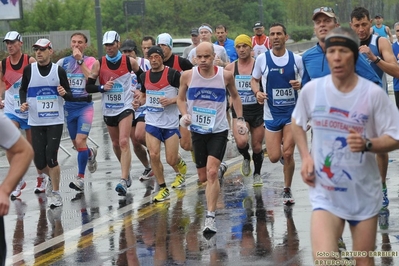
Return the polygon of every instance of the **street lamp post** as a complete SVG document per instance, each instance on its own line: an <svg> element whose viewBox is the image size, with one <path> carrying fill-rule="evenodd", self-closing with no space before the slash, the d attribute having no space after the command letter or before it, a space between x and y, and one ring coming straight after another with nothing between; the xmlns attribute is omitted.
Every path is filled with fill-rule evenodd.
<svg viewBox="0 0 399 266"><path fill-rule="evenodd" d="M259 0L259 21L263 23L264 22L263 19L264 19L263 16L263 0Z"/></svg>
<svg viewBox="0 0 399 266"><path fill-rule="evenodd" d="M103 55L102 36L102 28L101 11L100 2L99 0L95 0L95 12L96 26L97 44L98 57L104 56Z"/></svg>

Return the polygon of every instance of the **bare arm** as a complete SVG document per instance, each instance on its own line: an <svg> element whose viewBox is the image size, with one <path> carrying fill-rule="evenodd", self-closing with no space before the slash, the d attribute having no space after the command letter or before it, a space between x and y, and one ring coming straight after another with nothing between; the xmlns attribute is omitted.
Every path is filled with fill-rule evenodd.
<svg viewBox="0 0 399 266"><path fill-rule="evenodd" d="M4 180L0 186L0 216L3 216L7 214L9 209L9 198L10 194L15 188L20 180L26 172L33 158L33 150L31 146L28 142L24 137L20 137L17 141L11 148L7 150L7 156L9 159L10 166L7 174Z"/></svg>
<svg viewBox="0 0 399 266"><path fill-rule="evenodd" d="M308 148L307 142L307 138L306 133L301 126L297 124L295 119L293 118L292 117L291 129L292 127L292 132L295 142L297 146L302 160L301 175L304 182L310 186L314 187L315 186L314 182L315 178L314 167L314 163Z"/></svg>
<svg viewBox="0 0 399 266"><path fill-rule="evenodd" d="M371 147L370 152L379 153L387 153L396 149L399 149L399 141L392 138L391 136L385 134L375 138L371 138L370 140L372 144L372 149ZM363 152L365 148L366 142L366 141L363 137L363 136L358 133L353 129L348 130L350 133L347 138L347 142L352 152Z"/></svg>
<svg viewBox="0 0 399 266"><path fill-rule="evenodd" d="M183 115L187 114L187 103L186 94L188 89L188 85L191 81L192 74L192 70L188 70L183 72L180 78L180 82L179 91L177 98L177 105L181 114Z"/></svg>
<svg viewBox="0 0 399 266"><path fill-rule="evenodd" d="M225 70L235 73L234 72L235 63L233 62L234 63L229 63L225 68Z"/></svg>
<svg viewBox="0 0 399 266"><path fill-rule="evenodd" d="M99 60L96 60L96 61L93 65L90 73L88 77L93 79L97 79L99 75L100 68L100 64Z"/></svg>
<svg viewBox="0 0 399 266"><path fill-rule="evenodd" d="M379 38L378 41L379 49L381 56L382 54L382 58L380 61L376 63L379 68L386 73L396 78L399 78L399 65L398 65L395 57L392 51L392 48L390 42L385 38ZM364 45L359 47L359 52L362 53L366 54L367 57L373 62L377 61L377 56L373 54L373 53L368 46Z"/></svg>
<svg viewBox="0 0 399 266"><path fill-rule="evenodd" d="M87 80L91 72L91 69L87 66L85 62L83 61L83 62L80 66L80 68L82 71ZM76 61L83 60L83 56L82 52L77 48L73 48L72 55L75 59Z"/></svg>
<svg viewBox="0 0 399 266"><path fill-rule="evenodd" d="M254 93L258 103L260 104L264 104L265 99L267 99L267 94L264 92L260 91L260 84L259 86L260 79L257 79L253 77L251 79L251 88Z"/></svg>
<svg viewBox="0 0 399 266"><path fill-rule="evenodd" d="M97 79L99 75L100 67L100 63L97 59L95 63L94 63L90 73L88 77L88 81L87 81L85 89L88 93L103 92L99 87L100 86L95 85Z"/></svg>
<svg viewBox="0 0 399 266"><path fill-rule="evenodd" d="M232 72L224 70L224 75L225 83L226 87L229 92L232 103L234 107L234 109L237 115L237 117L242 117L243 114L242 109L242 104L241 99L238 94L235 84L235 82L234 77Z"/></svg>
<svg viewBox="0 0 399 266"><path fill-rule="evenodd" d="M389 27L387 26L386 25L386 30L387 34L389 37L390 43L393 44L393 36Z"/></svg>
<svg viewBox="0 0 399 266"><path fill-rule="evenodd" d="M385 72L390 75L396 78L399 78L399 66L396 59L394 53L393 55L392 47L388 40L384 38L379 38L379 48L381 55L382 53L383 60L382 60L376 65L379 67Z"/></svg>

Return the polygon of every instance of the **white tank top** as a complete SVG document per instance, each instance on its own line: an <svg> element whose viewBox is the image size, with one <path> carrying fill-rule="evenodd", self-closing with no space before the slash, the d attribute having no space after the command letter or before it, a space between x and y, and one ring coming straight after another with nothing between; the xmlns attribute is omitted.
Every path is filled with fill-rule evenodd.
<svg viewBox="0 0 399 266"><path fill-rule="evenodd" d="M252 39L252 43L254 55L254 59L255 58L259 55L263 53L264 53L270 49L266 48L269 47L269 38L266 36L265 40L263 44L257 44L255 40L255 36L253 36Z"/></svg>
<svg viewBox="0 0 399 266"><path fill-rule="evenodd" d="M29 106L28 117L28 124L32 126L37 126L58 125L64 123L64 110L63 106L64 100L58 93L57 88L59 86L60 82L58 74L58 68L59 66L53 63L50 71L47 76L42 76L38 69L37 62L31 64L31 78L28 85L27 94L27 102Z"/></svg>
<svg viewBox="0 0 399 266"><path fill-rule="evenodd" d="M192 116L192 123L190 126L190 130L200 134L219 133L229 129L229 127L226 115L226 91L223 73L223 68L214 66L216 75L211 78L205 78L201 76L198 70L198 67L193 67L192 78L191 82L188 87L187 96L188 113Z"/></svg>

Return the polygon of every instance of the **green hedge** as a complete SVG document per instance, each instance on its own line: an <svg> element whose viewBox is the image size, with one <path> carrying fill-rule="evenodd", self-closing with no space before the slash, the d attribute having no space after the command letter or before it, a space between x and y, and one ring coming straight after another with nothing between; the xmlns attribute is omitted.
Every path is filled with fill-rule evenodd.
<svg viewBox="0 0 399 266"><path fill-rule="evenodd" d="M304 40L311 40L311 39L313 35L313 29L306 26L300 27L302 26L296 26L290 28L288 33L291 38L292 39L296 42L298 42Z"/></svg>

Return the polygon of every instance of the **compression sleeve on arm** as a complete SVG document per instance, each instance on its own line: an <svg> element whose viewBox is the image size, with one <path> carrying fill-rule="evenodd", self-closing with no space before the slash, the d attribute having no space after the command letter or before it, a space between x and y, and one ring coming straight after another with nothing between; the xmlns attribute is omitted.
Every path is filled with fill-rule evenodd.
<svg viewBox="0 0 399 266"><path fill-rule="evenodd" d="M31 76L31 63L24 68L23 73L20 90L19 89L20 101L21 104L26 102L27 98L27 92L28 86Z"/></svg>
<svg viewBox="0 0 399 266"><path fill-rule="evenodd" d="M58 72L60 83L61 86L65 89L66 93L63 97L66 101L69 101L73 99L73 97L69 84L66 72L61 66L58 66Z"/></svg>
<svg viewBox="0 0 399 266"><path fill-rule="evenodd" d="M86 86L85 88L88 93L91 93L104 92L104 91L101 85L99 86L94 83L96 83L96 79L90 78L88 78L88 80L86 84Z"/></svg>

